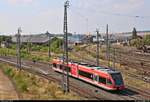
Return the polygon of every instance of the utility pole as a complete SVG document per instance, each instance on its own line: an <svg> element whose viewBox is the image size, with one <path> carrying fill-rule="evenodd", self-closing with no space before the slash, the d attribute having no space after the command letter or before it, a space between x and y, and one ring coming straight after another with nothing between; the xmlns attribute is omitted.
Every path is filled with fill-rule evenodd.
<svg viewBox="0 0 150 102"><path fill-rule="evenodd" d="M106 32L106 54L108 63L108 67L110 67L110 61L109 63L110 58L109 53L109 40L108 29L108 25L107 23Z"/></svg>
<svg viewBox="0 0 150 102"><path fill-rule="evenodd" d="M16 48L17 56L17 68L20 68L21 70L21 43L20 39L22 30L20 29L22 28L18 28L18 32L16 36L17 36L17 50Z"/></svg>
<svg viewBox="0 0 150 102"><path fill-rule="evenodd" d="M64 58L63 63L65 62L65 66L62 67L64 67L63 70L64 73L64 70L66 68L67 73L67 75L63 73L63 79L64 83L64 90L65 92L69 92L69 74L68 70L69 72L68 68L67 69L66 66L67 68L68 66L68 32L67 17L67 9L69 6L69 1L67 0L64 5L64 52L63 56L64 54L63 58L63 60Z"/></svg>
<svg viewBox="0 0 150 102"><path fill-rule="evenodd" d="M100 35L99 34L99 30L98 29L96 30L97 34L97 61L96 59L97 63L97 66L99 66L99 56L100 58L99 51L99 47L100 49L99 43L99 39Z"/></svg>
<svg viewBox="0 0 150 102"><path fill-rule="evenodd" d="M116 53L116 49L114 47L114 53L113 57L114 55L113 60L113 67L115 70L115 64L116 58L115 60Z"/></svg>
<svg viewBox="0 0 150 102"><path fill-rule="evenodd" d="M50 42L51 38L51 35L47 30L46 34L49 38L49 43L48 41L49 48L48 53L50 59L51 56L51 49L50 51L51 46Z"/></svg>
<svg viewBox="0 0 150 102"><path fill-rule="evenodd" d="M29 37L29 39L27 41L27 51L30 55L32 45L31 42L31 37Z"/></svg>

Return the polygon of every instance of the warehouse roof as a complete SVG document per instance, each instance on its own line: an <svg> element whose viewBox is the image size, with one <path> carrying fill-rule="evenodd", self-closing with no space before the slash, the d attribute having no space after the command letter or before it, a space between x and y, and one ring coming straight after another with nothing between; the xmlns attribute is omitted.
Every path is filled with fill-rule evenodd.
<svg viewBox="0 0 150 102"><path fill-rule="evenodd" d="M49 36L46 34L38 34L34 35L23 35L20 37L21 41L21 42L25 43L29 42L36 43L47 43L49 40ZM12 37L12 42L17 42L17 37L15 36ZM51 35L51 39L55 37L55 35ZM62 36L60 35L56 35L60 37Z"/></svg>

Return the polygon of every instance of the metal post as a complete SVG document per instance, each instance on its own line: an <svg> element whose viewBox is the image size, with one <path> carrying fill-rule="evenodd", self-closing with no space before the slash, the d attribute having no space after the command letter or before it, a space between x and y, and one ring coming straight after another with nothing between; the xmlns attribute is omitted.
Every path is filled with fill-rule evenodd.
<svg viewBox="0 0 150 102"><path fill-rule="evenodd" d="M116 49L114 47L114 54L113 63L113 67L115 70L115 64L116 58L115 60L116 53Z"/></svg>
<svg viewBox="0 0 150 102"><path fill-rule="evenodd" d="M65 78L65 74L64 70L65 60L65 39L64 41L65 37L64 35L63 42L63 64L62 68L63 72L62 77L62 83L63 91L65 94L66 90L65 83L66 85Z"/></svg>
<svg viewBox="0 0 150 102"><path fill-rule="evenodd" d="M99 38L100 34L99 36L99 30L98 29L96 30L97 34L97 61L96 59L97 63L97 66L99 66Z"/></svg>
<svg viewBox="0 0 150 102"><path fill-rule="evenodd" d="M21 49L20 51L21 47L21 43L20 39L21 33L20 35L21 31L21 28L18 28L17 41L17 51L16 49L17 53L17 67L21 69Z"/></svg>
<svg viewBox="0 0 150 102"><path fill-rule="evenodd" d="M27 51L30 55L32 45L31 42L31 36L28 40L27 45Z"/></svg>
<svg viewBox="0 0 150 102"><path fill-rule="evenodd" d="M108 25L107 23L106 32L106 53L108 64L109 68L110 66L109 59L110 61L109 56L110 58L109 53L109 42L108 29Z"/></svg>
<svg viewBox="0 0 150 102"><path fill-rule="evenodd" d="M51 38L51 35L47 30L46 34L49 38L48 44L49 48L48 53L49 59L51 56L51 49L50 51L51 46L50 42Z"/></svg>
<svg viewBox="0 0 150 102"><path fill-rule="evenodd" d="M49 33L49 59L51 56L51 45L50 40L51 42L51 37Z"/></svg>
<svg viewBox="0 0 150 102"><path fill-rule="evenodd" d="M69 6L69 1L67 0L64 5L64 51L65 55L64 53L65 57L65 63L66 61L65 66L67 65L68 67L68 33L67 20L67 9ZM64 82L65 88L65 92L69 92L69 73L67 68L66 72L67 70L67 75L64 77L66 77L65 80L65 84Z"/></svg>
<svg viewBox="0 0 150 102"><path fill-rule="evenodd" d="M119 59L120 63L120 69L121 67L121 58L122 56L120 51L118 51L119 55L120 59L119 57L120 61Z"/></svg>

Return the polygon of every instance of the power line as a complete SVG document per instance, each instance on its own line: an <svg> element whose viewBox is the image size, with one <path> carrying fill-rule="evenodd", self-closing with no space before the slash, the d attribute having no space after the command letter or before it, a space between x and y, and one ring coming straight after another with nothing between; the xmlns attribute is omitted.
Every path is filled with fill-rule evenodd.
<svg viewBox="0 0 150 102"><path fill-rule="evenodd" d="M73 8L71 9L73 13L75 13L83 19L85 20L86 24L86 32L89 33L90 32L89 29L89 20L87 16L85 16L82 14L76 9Z"/></svg>
<svg viewBox="0 0 150 102"><path fill-rule="evenodd" d="M115 13L115 12L106 12L106 11L101 11L94 7L94 6L92 6L93 8L88 8L88 12L90 12L90 14L97 13L100 14L101 13L101 14L105 14L105 15L120 16L120 17L141 18L141 19L149 19L150 18L150 16L143 16L143 15L129 15L129 14ZM75 9L79 9L80 12L83 9L75 6L72 6L73 8L75 8ZM94 8L94 9L93 8ZM85 12L85 11L84 11ZM79 13L78 14L79 14ZM80 14L81 15L81 14ZM82 16L83 16L83 15Z"/></svg>
<svg viewBox="0 0 150 102"><path fill-rule="evenodd" d="M131 15L119 13L113 13L112 11L112 13L104 11L97 10L92 9L93 7L88 9L91 9L87 11L91 13L89 14L92 14L96 12L99 14L101 13L102 14L116 16L120 17L118 16L122 17L126 17L130 18L141 19L150 18L150 16L135 15ZM71 8L72 11L78 15L76 16L79 16L86 21L86 30L88 30L88 26L89 26L87 19L89 20L89 16L87 16L81 13L82 9L83 8L80 8L74 5L72 5Z"/></svg>

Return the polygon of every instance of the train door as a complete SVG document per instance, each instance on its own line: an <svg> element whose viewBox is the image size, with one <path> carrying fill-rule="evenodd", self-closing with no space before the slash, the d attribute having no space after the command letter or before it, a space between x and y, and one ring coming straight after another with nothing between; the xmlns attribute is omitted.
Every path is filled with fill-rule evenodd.
<svg viewBox="0 0 150 102"><path fill-rule="evenodd" d="M77 77L77 73L78 71L77 66L73 65L72 68L71 72L72 76Z"/></svg>
<svg viewBox="0 0 150 102"><path fill-rule="evenodd" d="M99 76L94 74L93 75L93 79L94 83L98 84L99 80Z"/></svg>

